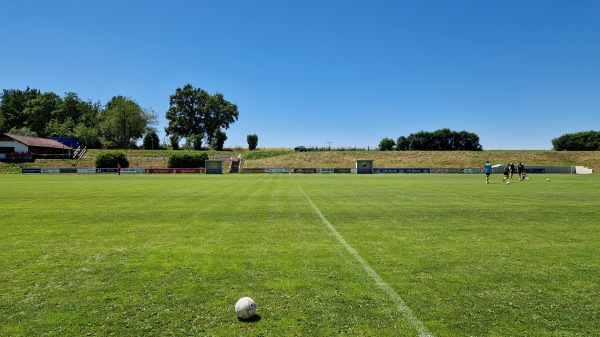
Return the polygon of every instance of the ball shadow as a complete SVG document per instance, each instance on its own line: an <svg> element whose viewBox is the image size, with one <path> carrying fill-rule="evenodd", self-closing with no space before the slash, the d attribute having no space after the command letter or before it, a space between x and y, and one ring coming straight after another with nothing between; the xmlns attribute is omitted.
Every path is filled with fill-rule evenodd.
<svg viewBox="0 0 600 337"><path fill-rule="evenodd" d="M257 314L247 319L238 318L239 321L244 322L257 322L261 320L263 318L259 315Z"/></svg>

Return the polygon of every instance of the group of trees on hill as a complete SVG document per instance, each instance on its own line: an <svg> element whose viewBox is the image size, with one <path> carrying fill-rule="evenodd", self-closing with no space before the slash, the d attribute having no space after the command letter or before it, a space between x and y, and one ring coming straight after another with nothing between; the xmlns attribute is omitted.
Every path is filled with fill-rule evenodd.
<svg viewBox="0 0 600 337"><path fill-rule="evenodd" d="M61 97L55 93L49 92L43 93L36 89L29 88L25 90L11 89L4 89L0 97L0 132L40 137L78 137L81 145L90 148L106 147L111 148L127 148L138 140L144 135L154 130L152 126L156 124L157 117L151 109L144 109L131 99L123 96L114 96L105 106L99 102L85 101L78 97L77 93L70 92Z"/></svg>
<svg viewBox="0 0 600 337"><path fill-rule="evenodd" d="M587 131L576 133L563 135L552 140L554 150L559 151L567 150L568 151L600 151L600 131Z"/></svg>
<svg viewBox="0 0 600 337"><path fill-rule="evenodd" d="M142 144L145 149L157 149L161 148L156 128L157 116L152 109L143 108L130 98L122 96L115 96L106 104L83 100L74 92L67 93L62 97L52 92L45 92L27 87L26 90L12 89L3 89L0 99L0 132L40 137L77 137L81 146L92 148L116 148L125 149L136 146L137 141L143 138ZM221 150L227 137L223 130L238 119L238 110L236 105L224 99L223 95L219 93L212 95L201 89L197 89L188 84L181 88L177 88L174 94L170 96L170 106L166 114L169 123L165 130L173 148L178 150L180 141L184 140L186 144L200 150L205 139L208 146Z"/></svg>
<svg viewBox="0 0 600 337"><path fill-rule="evenodd" d="M412 150L431 151L449 151L453 150L474 151L481 151L482 147L479 141L479 137L473 133L465 131L456 132L446 128L432 132L422 131L411 134L407 137L401 135L395 142L392 138L387 138L382 139L379 145L379 149L383 151L389 151L393 150L404 151Z"/></svg>

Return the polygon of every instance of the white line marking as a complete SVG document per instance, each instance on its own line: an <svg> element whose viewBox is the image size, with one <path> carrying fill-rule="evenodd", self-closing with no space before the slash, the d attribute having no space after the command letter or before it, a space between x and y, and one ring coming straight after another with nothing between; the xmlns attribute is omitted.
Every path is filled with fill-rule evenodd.
<svg viewBox="0 0 600 337"><path fill-rule="evenodd" d="M434 337L434 335L430 333L424 325L412 312L396 291L387 284L378 274L339 233L335 228L324 216L304 191L296 179L292 176L301 192L321 219L324 224L355 259L360 263L363 268L377 284L377 285L389 295L391 299L397 303L399 309L418 332L420 337Z"/></svg>

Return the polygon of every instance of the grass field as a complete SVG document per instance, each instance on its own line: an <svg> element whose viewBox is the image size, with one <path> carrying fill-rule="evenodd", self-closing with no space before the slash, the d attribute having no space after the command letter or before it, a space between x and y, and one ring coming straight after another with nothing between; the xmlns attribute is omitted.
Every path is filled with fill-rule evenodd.
<svg viewBox="0 0 600 337"><path fill-rule="evenodd" d="M600 336L600 175L533 175L530 181L502 184L500 176L492 175L492 183L486 186L483 175L279 175L0 175L0 336L418 336ZM259 316L249 322L237 320L232 306L241 296L251 296L257 303Z"/></svg>

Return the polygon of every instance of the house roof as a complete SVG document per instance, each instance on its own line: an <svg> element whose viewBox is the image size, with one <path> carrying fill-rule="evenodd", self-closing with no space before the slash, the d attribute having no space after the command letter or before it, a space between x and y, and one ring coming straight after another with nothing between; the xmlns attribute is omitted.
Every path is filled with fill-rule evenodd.
<svg viewBox="0 0 600 337"><path fill-rule="evenodd" d="M5 133L4 135L28 146L33 147L53 148L66 149L72 149L72 148L57 141L52 139L34 137L18 135L11 134Z"/></svg>

